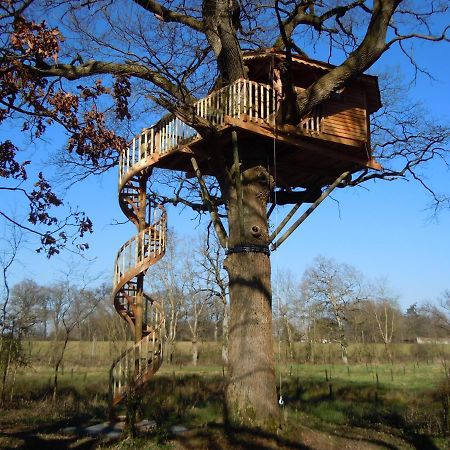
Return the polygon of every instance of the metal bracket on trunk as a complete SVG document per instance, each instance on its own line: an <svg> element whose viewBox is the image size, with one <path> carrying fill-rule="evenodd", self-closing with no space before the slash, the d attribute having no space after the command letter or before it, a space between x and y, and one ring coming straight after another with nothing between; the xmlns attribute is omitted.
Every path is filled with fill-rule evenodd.
<svg viewBox="0 0 450 450"><path fill-rule="evenodd" d="M269 246L267 245L258 245L251 244L247 245L240 245L226 249L225 254L227 255L235 253L263 253L269 256L270 254Z"/></svg>

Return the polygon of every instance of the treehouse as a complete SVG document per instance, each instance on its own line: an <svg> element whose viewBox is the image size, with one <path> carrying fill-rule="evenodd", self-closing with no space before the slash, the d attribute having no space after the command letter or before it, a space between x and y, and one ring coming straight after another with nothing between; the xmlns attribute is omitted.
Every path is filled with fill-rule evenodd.
<svg viewBox="0 0 450 450"><path fill-rule="evenodd" d="M202 183L202 175L217 175L224 163L230 167L238 159L268 166L278 188L276 200L272 199L272 211L276 203L283 205L282 196L295 206L267 240L272 250L278 247L336 186L350 174L366 168L378 169L378 165L371 156L369 116L381 106L377 78L365 75L360 76L293 125L280 124L277 119L284 95L280 72L285 60L284 53L271 51L246 52L244 59L248 72L248 79L240 79L229 85L216 89L193 105L196 116L213 125L214 131L202 135L174 115L168 115L136 136L119 158L119 202L124 214L136 225L137 233L118 250L115 267L113 292L115 308L122 318L127 321L134 335L135 344L124 352L113 364L110 371L110 401L112 418L130 393L143 387L159 368L163 360L164 315L162 306L144 292L144 277L147 270L164 256L166 250L167 222L166 212L161 205L154 205L147 196L146 185L153 167L186 172L188 176L197 176ZM294 55L291 67L295 88L300 93L329 71L333 66ZM280 239L274 240L302 203L313 203ZM269 248L264 241L264 245L227 247L228 252L259 251L268 254ZM216 214L215 225L220 228L221 224ZM212 218L215 209L210 205ZM298 187L305 191L291 191Z"/></svg>
<svg viewBox="0 0 450 450"><path fill-rule="evenodd" d="M352 173L365 168L380 169L371 154L370 139L370 115L381 107L377 76L361 75L301 119L298 125L279 125L275 119L283 94L283 89L279 81L280 66L285 63L285 53L268 50L244 53L244 60L248 70L248 79L240 79L229 85L213 91L194 105L195 114L213 124L217 131L213 136L203 137L177 117L169 114L151 127L145 129L133 139L127 153L121 162L120 173L121 180L138 161L151 158L152 166L192 173L191 156L195 155L203 175L214 174L218 152L225 158L231 158L231 130L237 130L241 160L249 157L267 161L280 189L300 187L325 186L346 170ZM329 64L293 55L292 60L292 71L295 88L298 92L306 89L335 66Z"/></svg>

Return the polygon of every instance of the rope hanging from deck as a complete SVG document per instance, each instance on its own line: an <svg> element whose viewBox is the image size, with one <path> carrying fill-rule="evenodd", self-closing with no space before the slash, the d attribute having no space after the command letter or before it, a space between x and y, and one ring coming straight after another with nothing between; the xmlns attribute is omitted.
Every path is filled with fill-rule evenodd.
<svg viewBox="0 0 450 450"><path fill-rule="evenodd" d="M268 219L274 210L277 224L279 220L278 211L276 208L277 202L277 192L276 188L277 184L277 167L276 144L277 123L276 118L277 113L280 102L281 99L277 98L279 94L278 90L274 86L275 82L274 77L275 62L272 54L271 63L269 69L270 73L269 74L270 80L275 93L275 109L273 123L273 175L274 179L273 202L267 214ZM281 408L284 408L283 391L283 382L281 366L281 333L278 331L278 356L279 378L279 394L278 403ZM279 319L281 316L281 308L279 290L277 285L278 281L278 276L275 279L275 290L277 294L277 306ZM276 255L273 262L275 267L279 267ZM269 244L271 241L271 236L269 236ZM270 165L269 167L269 175L270 173Z"/></svg>

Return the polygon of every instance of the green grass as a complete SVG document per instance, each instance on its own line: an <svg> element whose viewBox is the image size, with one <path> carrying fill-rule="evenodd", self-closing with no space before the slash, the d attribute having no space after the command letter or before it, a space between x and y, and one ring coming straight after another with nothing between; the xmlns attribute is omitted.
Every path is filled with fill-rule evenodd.
<svg viewBox="0 0 450 450"><path fill-rule="evenodd" d="M449 383L443 384L444 376L443 367L439 364L418 365L412 364L352 365L348 367L344 365L297 365L281 367L281 391L287 408L296 411L301 411L309 417L322 423L380 429L386 426L414 439L416 435L431 435L438 436L448 431L449 424L445 409L448 404L450 389Z"/></svg>
<svg viewBox="0 0 450 450"><path fill-rule="evenodd" d="M106 366L110 365L114 358L127 348L132 345L132 342L126 342L98 341L93 342L79 341L69 341L65 352L64 359L66 366L85 367ZM50 364L52 359L60 350L61 346L61 342L47 341L32 341L29 343L24 343L24 348L31 361L35 365L39 365L46 366Z"/></svg>
<svg viewBox="0 0 450 450"><path fill-rule="evenodd" d="M315 405L309 409L309 413L325 422L328 422L333 424L340 425L347 423L347 418L345 413L338 408L336 406L335 402L329 402L325 401Z"/></svg>
<svg viewBox="0 0 450 450"><path fill-rule="evenodd" d="M284 432L292 440L298 439L299 426L307 426L307 432L331 436L336 429L348 436L355 432L374 437L373 433L383 433L383 440L396 439L406 445L396 443L396 448L411 448L410 444L426 438L438 448L445 449L448 442L444 434L442 395L447 395L447 391L439 391L438 387L443 374L440 364L418 365L408 364L380 365L350 365L350 372L345 365L325 365L298 364L281 366L282 395L285 401L286 420L283 426ZM221 366L203 365L195 366L165 365L145 390L141 406L144 417L153 419L159 424L158 433L143 440L104 446L100 448L161 448L162 442L168 438L170 425L183 424L190 429L205 430L224 430L223 403L224 380ZM18 401L5 410L0 422L0 426L24 426L50 429L63 424L105 420L107 409L107 366L66 370L60 377L60 392L57 404L50 403L50 397L44 394L53 372L48 368L39 368L35 370L23 370L18 374L15 392ZM205 432L192 448L201 448L210 431ZM219 439L225 439L222 431L217 431ZM220 448L234 448L232 440L229 445ZM378 386L374 373L378 373L379 380ZM251 433L244 438L253 439ZM394 380L390 379L392 367Z"/></svg>
<svg viewBox="0 0 450 450"><path fill-rule="evenodd" d="M164 363L158 372L158 374L165 375L169 375L173 374L178 375L189 374L212 375L219 375L223 373L223 370L221 366L203 365L191 366L193 365L172 365Z"/></svg>
<svg viewBox="0 0 450 450"><path fill-rule="evenodd" d="M325 382L333 387L342 385L353 386L363 385L367 386L390 389L399 389L409 391L431 390L436 388L443 376L443 366L439 363L420 364L414 363L386 364L355 364L347 366L340 364L300 364L283 364L277 367L277 382L281 380L282 388L285 383L298 383ZM94 386L98 393L107 391L109 364L90 366L71 365L67 361L64 367L64 371L59 373L59 383L60 389L73 388L81 392L88 386ZM49 389L53 382L53 371L51 367L34 364L28 367L18 369L15 394L21 397L28 398L33 392L38 393L35 397L42 396L46 389ZM221 377L223 373L223 367L219 365L205 364L199 364L195 366L188 364L169 364L165 362L156 377L180 377L195 374L205 377Z"/></svg>
<svg viewBox="0 0 450 450"><path fill-rule="evenodd" d="M445 399L450 397L450 386L443 387L444 370L440 359L445 357L442 349L406 344L392 346L393 364L387 363L384 346L350 346L350 361L356 361L365 357L366 361L345 366L339 363L339 348L334 344L316 346L316 359L320 364L304 363L301 352L306 350L305 344L296 344L297 359L291 363L283 357L276 359L282 362L277 368L277 381L285 402L286 422L283 429L296 441L301 423L316 433L332 434L336 429L349 431L360 430L364 434L385 433L389 442L390 436L406 444L395 444L396 448L433 448L426 445L418 446L416 439L431 438L436 448L450 448L445 434L449 424L445 424ZM34 342L29 349L31 365L18 370L14 394L15 401L6 408L0 422L0 427L6 424L42 428L61 424L105 420L107 411L108 373L111 362L127 343L117 345L107 342L69 342L63 370L59 375L59 399L56 406L49 401L54 372L48 364L53 350L51 342ZM117 447L105 446L101 448L160 448L172 424L182 424L194 429L222 430L224 425L223 389L225 381L221 364L219 343L205 343L200 346L199 364L195 367L191 365L190 342L176 343L173 364L164 363L159 372L144 391L142 409L144 416L156 420L159 424L160 435L152 437L153 444L123 442ZM191 448L202 448L203 438ZM225 439L222 431L217 431L219 439ZM222 448L234 448L232 440L228 446ZM252 439L251 433L245 438Z"/></svg>
<svg viewBox="0 0 450 450"><path fill-rule="evenodd" d="M420 365L439 361L443 359L450 359L450 345L401 343L395 344L389 346L389 355L383 344L349 344L348 349L349 360L351 364L366 364L373 365L394 362L394 364L407 364L416 363ZM91 367L96 366L106 366L126 348L133 344L129 342L115 342L103 341L87 342L69 341L65 355L65 363L69 366ZM314 361L311 361L311 354L309 346L305 343L296 342L294 348L296 357L295 364L301 364L313 362L317 364L340 364L340 345L335 343L314 345ZM52 341L32 341L24 343L24 347L33 364L42 365L47 365L60 344ZM198 346L199 350L199 365L221 365L221 342L200 342ZM173 364L191 365L191 342L175 342L173 360ZM288 362L287 357L288 353L286 345L282 344L280 349L276 342L274 348L276 359L283 363Z"/></svg>
<svg viewBox="0 0 450 450"><path fill-rule="evenodd" d="M374 365L356 364L347 366L342 364L324 365L302 364L282 365L277 369L278 379L281 371L281 380L298 379L302 381L325 381L352 384L358 384L377 385L377 374L378 376L378 385L392 388L398 388L415 391L425 389L431 389L436 388L444 374L443 366L439 363L417 365L411 363L399 364L378 364Z"/></svg>

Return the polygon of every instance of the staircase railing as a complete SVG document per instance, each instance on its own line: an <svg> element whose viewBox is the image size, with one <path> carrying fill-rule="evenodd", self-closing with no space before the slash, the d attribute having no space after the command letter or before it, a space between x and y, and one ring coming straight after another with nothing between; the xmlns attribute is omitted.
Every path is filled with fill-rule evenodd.
<svg viewBox="0 0 450 450"><path fill-rule="evenodd" d="M213 92L206 97L193 104L193 111L200 117L209 121L215 126L219 128L225 125L225 117L231 117L256 123L271 122L278 107L276 92L271 86L244 79L240 79L235 82L219 90ZM119 164L119 184L135 164L146 158L164 155L176 149L181 145L185 145L199 136L197 131L170 113L152 126L144 129L132 139ZM321 118L317 111L313 113L301 121L301 128L311 131L320 131Z"/></svg>
<svg viewBox="0 0 450 450"><path fill-rule="evenodd" d="M114 286L118 286L122 284L130 271L143 265L149 266L153 260L158 259L165 253L166 243L166 237L167 219L165 211L158 208L154 213L155 219L158 212L160 216L147 228L131 238L121 247L117 253L114 274Z"/></svg>
<svg viewBox="0 0 450 450"><path fill-rule="evenodd" d="M127 395L130 388L137 388L141 386L151 378L159 369L163 361L163 344L159 332L163 324L164 320L160 307L154 309L155 301L152 306L154 327L147 325L147 330L148 334L141 340L123 352L112 364L109 375L110 381L110 403L113 408Z"/></svg>
<svg viewBox="0 0 450 450"><path fill-rule="evenodd" d="M110 370L110 396L111 416L114 417L114 408L134 390L143 386L158 370L163 360L163 347L162 334L164 326L164 313L160 305L143 291L144 275L150 267L165 255L167 230L167 213L161 205L151 206L146 195L146 185L149 173L150 160L140 160L134 157L132 166L128 167L127 177L119 185L119 200L122 211L136 226L138 230L137 234L129 239L118 251L114 269L113 292L115 309L127 321L137 342L118 357L113 363Z"/></svg>

